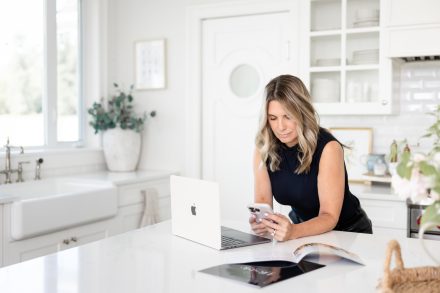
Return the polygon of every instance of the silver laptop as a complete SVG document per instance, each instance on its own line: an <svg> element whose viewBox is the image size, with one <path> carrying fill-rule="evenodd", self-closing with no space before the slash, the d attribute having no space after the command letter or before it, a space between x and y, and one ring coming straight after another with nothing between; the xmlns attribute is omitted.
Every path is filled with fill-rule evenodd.
<svg viewBox="0 0 440 293"><path fill-rule="evenodd" d="M207 246L220 250L271 242L271 240L266 238L239 231L234 229L221 226L219 183L173 175L170 177L172 232L173 234ZM247 212L244 207L242 212Z"/></svg>

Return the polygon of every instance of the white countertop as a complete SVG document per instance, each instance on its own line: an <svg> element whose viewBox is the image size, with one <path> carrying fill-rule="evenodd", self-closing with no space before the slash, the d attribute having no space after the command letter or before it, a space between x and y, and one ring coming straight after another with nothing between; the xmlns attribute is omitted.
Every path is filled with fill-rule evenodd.
<svg viewBox="0 0 440 293"><path fill-rule="evenodd" d="M51 177L46 179L35 181L30 180L23 183L16 183L4 185L0 185L0 204L3 204L24 199L29 199L41 196L39 193L32 195L32 191L37 185L52 184L57 180L84 180L84 182L93 182L111 186L115 185L117 186L131 184L141 183L146 181L157 180L169 177L171 174L175 174L177 172L156 170L139 170L134 172L111 172L105 171L72 175L60 177ZM26 189L30 191L26 192L26 196L21 195L22 191Z"/></svg>
<svg viewBox="0 0 440 293"><path fill-rule="evenodd" d="M405 202L407 199L402 198L395 194L392 188L387 186L376 185L372 185L357 183L349 183L350 190L354 195L360 199L370 199L381 200L394 201Z"/></svg>
<svg viewBox="0 0 440 293"><path fill-rule="evenodd" d="M386 245L391 238L384 236L362 234L334 231L320 235L276 244L266 244L223 251L218 251L181 238L171 234L170 222L165 222L147 227L86 245L0 269L0 292L30 292L37 293L61 292L102 293L123 292L241 292L298 292L375 292L378 281L382 274ZM248 284L212 276L197 271L224 263L234 263L241 255L251 253L258 254L271 249L285 250L287 254L301 244L309 242L324 242L344 248L357 254L365 261L366 267L343 260L336 260L329 257L315 257L310 260L328 264L324 268L271 285L262 289ZM401 238L402 256L407 267L433 265L432 261L425 255L417 239ZM440 241L427 241L428 247L440 251ZM241 226L242 230L248 230L247 225Z"/></svg>
<svg viewBox="0 0 440 293"><path fill-rule="evenodd" d="M173 174L177 174L176 172L163 170L139 170L134 172L110 172L106 171L90 173L87 173L79 175L73 175L70 177L77 178L82 178L94 180L100 180L109 181L116 185L122 185L140 183L145 181L152 180L161 179L165 177L168 177Z"/></svg>

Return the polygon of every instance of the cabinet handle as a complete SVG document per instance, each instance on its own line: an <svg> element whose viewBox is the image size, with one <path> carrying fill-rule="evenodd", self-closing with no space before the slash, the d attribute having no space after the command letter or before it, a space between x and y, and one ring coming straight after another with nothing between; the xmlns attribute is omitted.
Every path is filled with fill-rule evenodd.
<svg viewBox="0 0 440 293"><path fill-rule="evenodd" d="M382 105L387 105L388 103L388 101L386 100L382 100Z"/></svg>
<svg viewBox="0 0 440 293"><path fill-rule="evenodd" d="M71 237L70 241L71 240L73 242L77 242L78 241L77 237Z"/></svg>
<svg viewBox="0 0 440 293"><path fill-rule="evenodd" d="M70 240L68 239L64 239L63 242L63 244L68 245L70 244Z"/></svg>

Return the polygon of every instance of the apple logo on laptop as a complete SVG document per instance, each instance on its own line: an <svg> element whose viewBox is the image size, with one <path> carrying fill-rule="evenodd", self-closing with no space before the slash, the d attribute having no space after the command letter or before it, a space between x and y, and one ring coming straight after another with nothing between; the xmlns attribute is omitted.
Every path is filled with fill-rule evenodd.
<svg viewBox="0 0 440 293"><path fill-rule="evenodd" d="M191 207L191 214L195 216L196 214L196 205L193 203Z"/></svg>

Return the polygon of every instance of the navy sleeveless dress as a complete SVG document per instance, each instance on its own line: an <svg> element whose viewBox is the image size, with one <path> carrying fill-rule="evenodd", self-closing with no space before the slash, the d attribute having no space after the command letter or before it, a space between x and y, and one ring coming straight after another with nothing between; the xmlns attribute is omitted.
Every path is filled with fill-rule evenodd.
<svg viewBox="0 0 440 293"><path fill-rule="evenodd" d="M325 129L320 128L317 145L312 161L309 172L301 174L297 174L294 172L299 164L297 157L298 153L298 144L292 147L288 147L279 141L278 153L281 159L279 170L272 172L267 165L273 195L277 202L284 205L288 205L292 207L292 213L289 215L294 223L305 221L318 216L320 206L318 194L318 186L317 182L319 170L319 163L324 148L327 143L331 141L337 141L335 137ZM344 165L345 173L345 189L343 203L338 223L334 229L344 231L368 233L372 233L371 222L361 207L358 198L351 193L349 188L347 172Z"/></svg>

